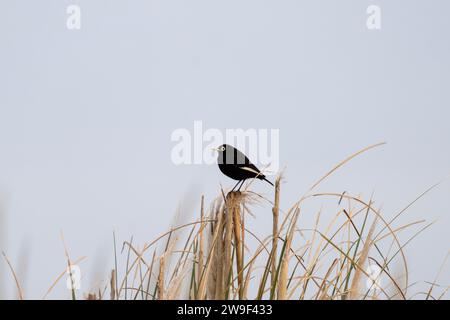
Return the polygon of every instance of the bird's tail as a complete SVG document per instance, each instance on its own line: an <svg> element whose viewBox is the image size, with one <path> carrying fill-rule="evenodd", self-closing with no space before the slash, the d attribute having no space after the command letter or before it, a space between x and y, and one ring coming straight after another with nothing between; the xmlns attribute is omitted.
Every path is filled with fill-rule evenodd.
<svg viewBox="0 0 450 320"><path fill-rule="evenodd" d="M265 177L263 177L263 181L264 180L270 184L270 185L274 186L274 184Z"/></svg>

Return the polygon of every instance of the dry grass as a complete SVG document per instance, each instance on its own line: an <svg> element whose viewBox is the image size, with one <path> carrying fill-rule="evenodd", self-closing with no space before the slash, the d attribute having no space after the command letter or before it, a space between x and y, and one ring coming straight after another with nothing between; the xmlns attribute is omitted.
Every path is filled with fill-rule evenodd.
<svg viewBox="0 0 450 320"><path fill-rule="evenodd" d="M280 199L282 176L277 176L273 201L250 191L226 193L222 190L220 195L212 203L208 214L205 213L204 196L200 202L200 220L174 228L144 248L131 264L132 268L146 268L141 257L166 238L166 247L159 261L171 256L177 259L175 266L168 269L160 262L159 270L146 272L144 281L151 283L150 278L154 278L154 295L145 296L150 299L164 299L163 283L169 288L177 288L175 293L168 293L171 299L407 299L410 285L408 278L408 268L403 250L417 234L426 229L430 225L425 225L408 240L401 242L398 234L425 221L415 221L402 226L393 226L396 220L406 209L387 221L375 206L372 198L367 200L345 193L319 193L314 191L325 179L356 156L382 144L378 144L359 151L342 161L320 179L295 203L286 211L282 210ZM309 201L331 201L336 204L336 212L325 228L320 228L321 211L317 213L315 226L311 229L301 229L298 222L304 205ZM269 203L272 209L272 234L262 238L246 227L245 218L251 214L249 208L256 203ZM187 238L182 244L183 250L177 250L173 240L174 234L185 229L189 230ZM374 266L380 271L379 281L372 281ZM434 298L442 297L447 289L443 288ZM394 271L401 265L401 273L396 275ZM138 280L135 289L143 288ZM438 287L433 284L428 293ZM132 273L127 269L126 274Z"/></svg>
<svg viewBox="0 0 450 320"><path fill-rule="evenodd" d="M126 266L122 278L118 279L118 261L115 249L115 265L111 273L109 285L111 299L366 299L409 299L417 296L408 292L414 284L409 283L409 272L404 249L417 235L428 227L423 221L414 221L404 225L395 225L398 219L410 205L389 220L385 219L371 197L367 199L346 193L320 193L315 190L324 180L356 156L379 145L377 144L357 152L341 162L320 179L297 201L285 210L280 202L282 190L282 176L278 176L275 182L274 198L270 199L250 191L247 186L243 192L226 193L223 189L207 211L204 196L200 200L199 220L174 227L140 249L130 241L123 244L127 249ZM260 204L272 213L272 232L264 237L258 236L246 222L254 204ZM304 215L309 202L330 203L335 213L327 212L325 226L322 222L325 212L318 210L313 228L301 228L301 220ZM444 297L448 288L437 286L436 279L426 294L426 299L439 299ZM400 240L399 233L417 226L422 227L409 238ZM87 293L85 298L93 300L105 298L104 291ZM379 271L379 276L374 280L373 268ZM432 189L431 188L415 199L413 203ZM66 249L66 259L71 263ZM54 282L47 295L54 286Z"/></svg>

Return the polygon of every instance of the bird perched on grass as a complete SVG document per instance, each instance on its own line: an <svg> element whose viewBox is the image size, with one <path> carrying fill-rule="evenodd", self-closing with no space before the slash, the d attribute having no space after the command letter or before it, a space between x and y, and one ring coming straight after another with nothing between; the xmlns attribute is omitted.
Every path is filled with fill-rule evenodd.
<svg viewBox="0 0 450 320"><path fill-rule="evenodd" d="M253 164L250 161L244 154L237 149L232 146L224 144L219 147L214 149L214 150L218 151L218 165L221 172L225 175L230 178L238 181L231 191L233 191L240 184L238 191L240 190L245 180L253 178L264 180L273 186L273 183L268 180L265 175L261 173L259 169Z"/></svg>

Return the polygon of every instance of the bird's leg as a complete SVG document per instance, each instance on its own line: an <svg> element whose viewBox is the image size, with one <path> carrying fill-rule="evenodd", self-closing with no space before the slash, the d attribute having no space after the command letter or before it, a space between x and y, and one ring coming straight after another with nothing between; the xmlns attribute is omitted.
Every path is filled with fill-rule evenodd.
<svg viewBox="0 0 450 320"><path fill-rule="evenodd" d="M242 182L240 186L237 191L240 192L240 190L243 185L245 181L245 180L246 179L242 180Z"/></svg>
<svg viewBox="0 0 450 320"><path fill-rule="evenodd" d="M230 192L233 192L238 185L241 181L240 179Z"/></svg>

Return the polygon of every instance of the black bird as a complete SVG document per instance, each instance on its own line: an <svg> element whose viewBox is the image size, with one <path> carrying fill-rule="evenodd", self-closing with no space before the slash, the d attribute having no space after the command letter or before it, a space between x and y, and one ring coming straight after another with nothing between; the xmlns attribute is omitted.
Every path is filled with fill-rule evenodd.
<svg viewBox="0 0 450 320"><path fill-rule="evenodd" d="M231 191L232 191L241 183L237 191L239 191L246 179L256 178L262 180L266 181L273 186L273 183L268 180L260 171L255 165L251 163L249 159L241 152L237 149L232 146L224 144L214 150L218 151L218 164L219 168L222 173L230 178L238 181Z"/></svg>

